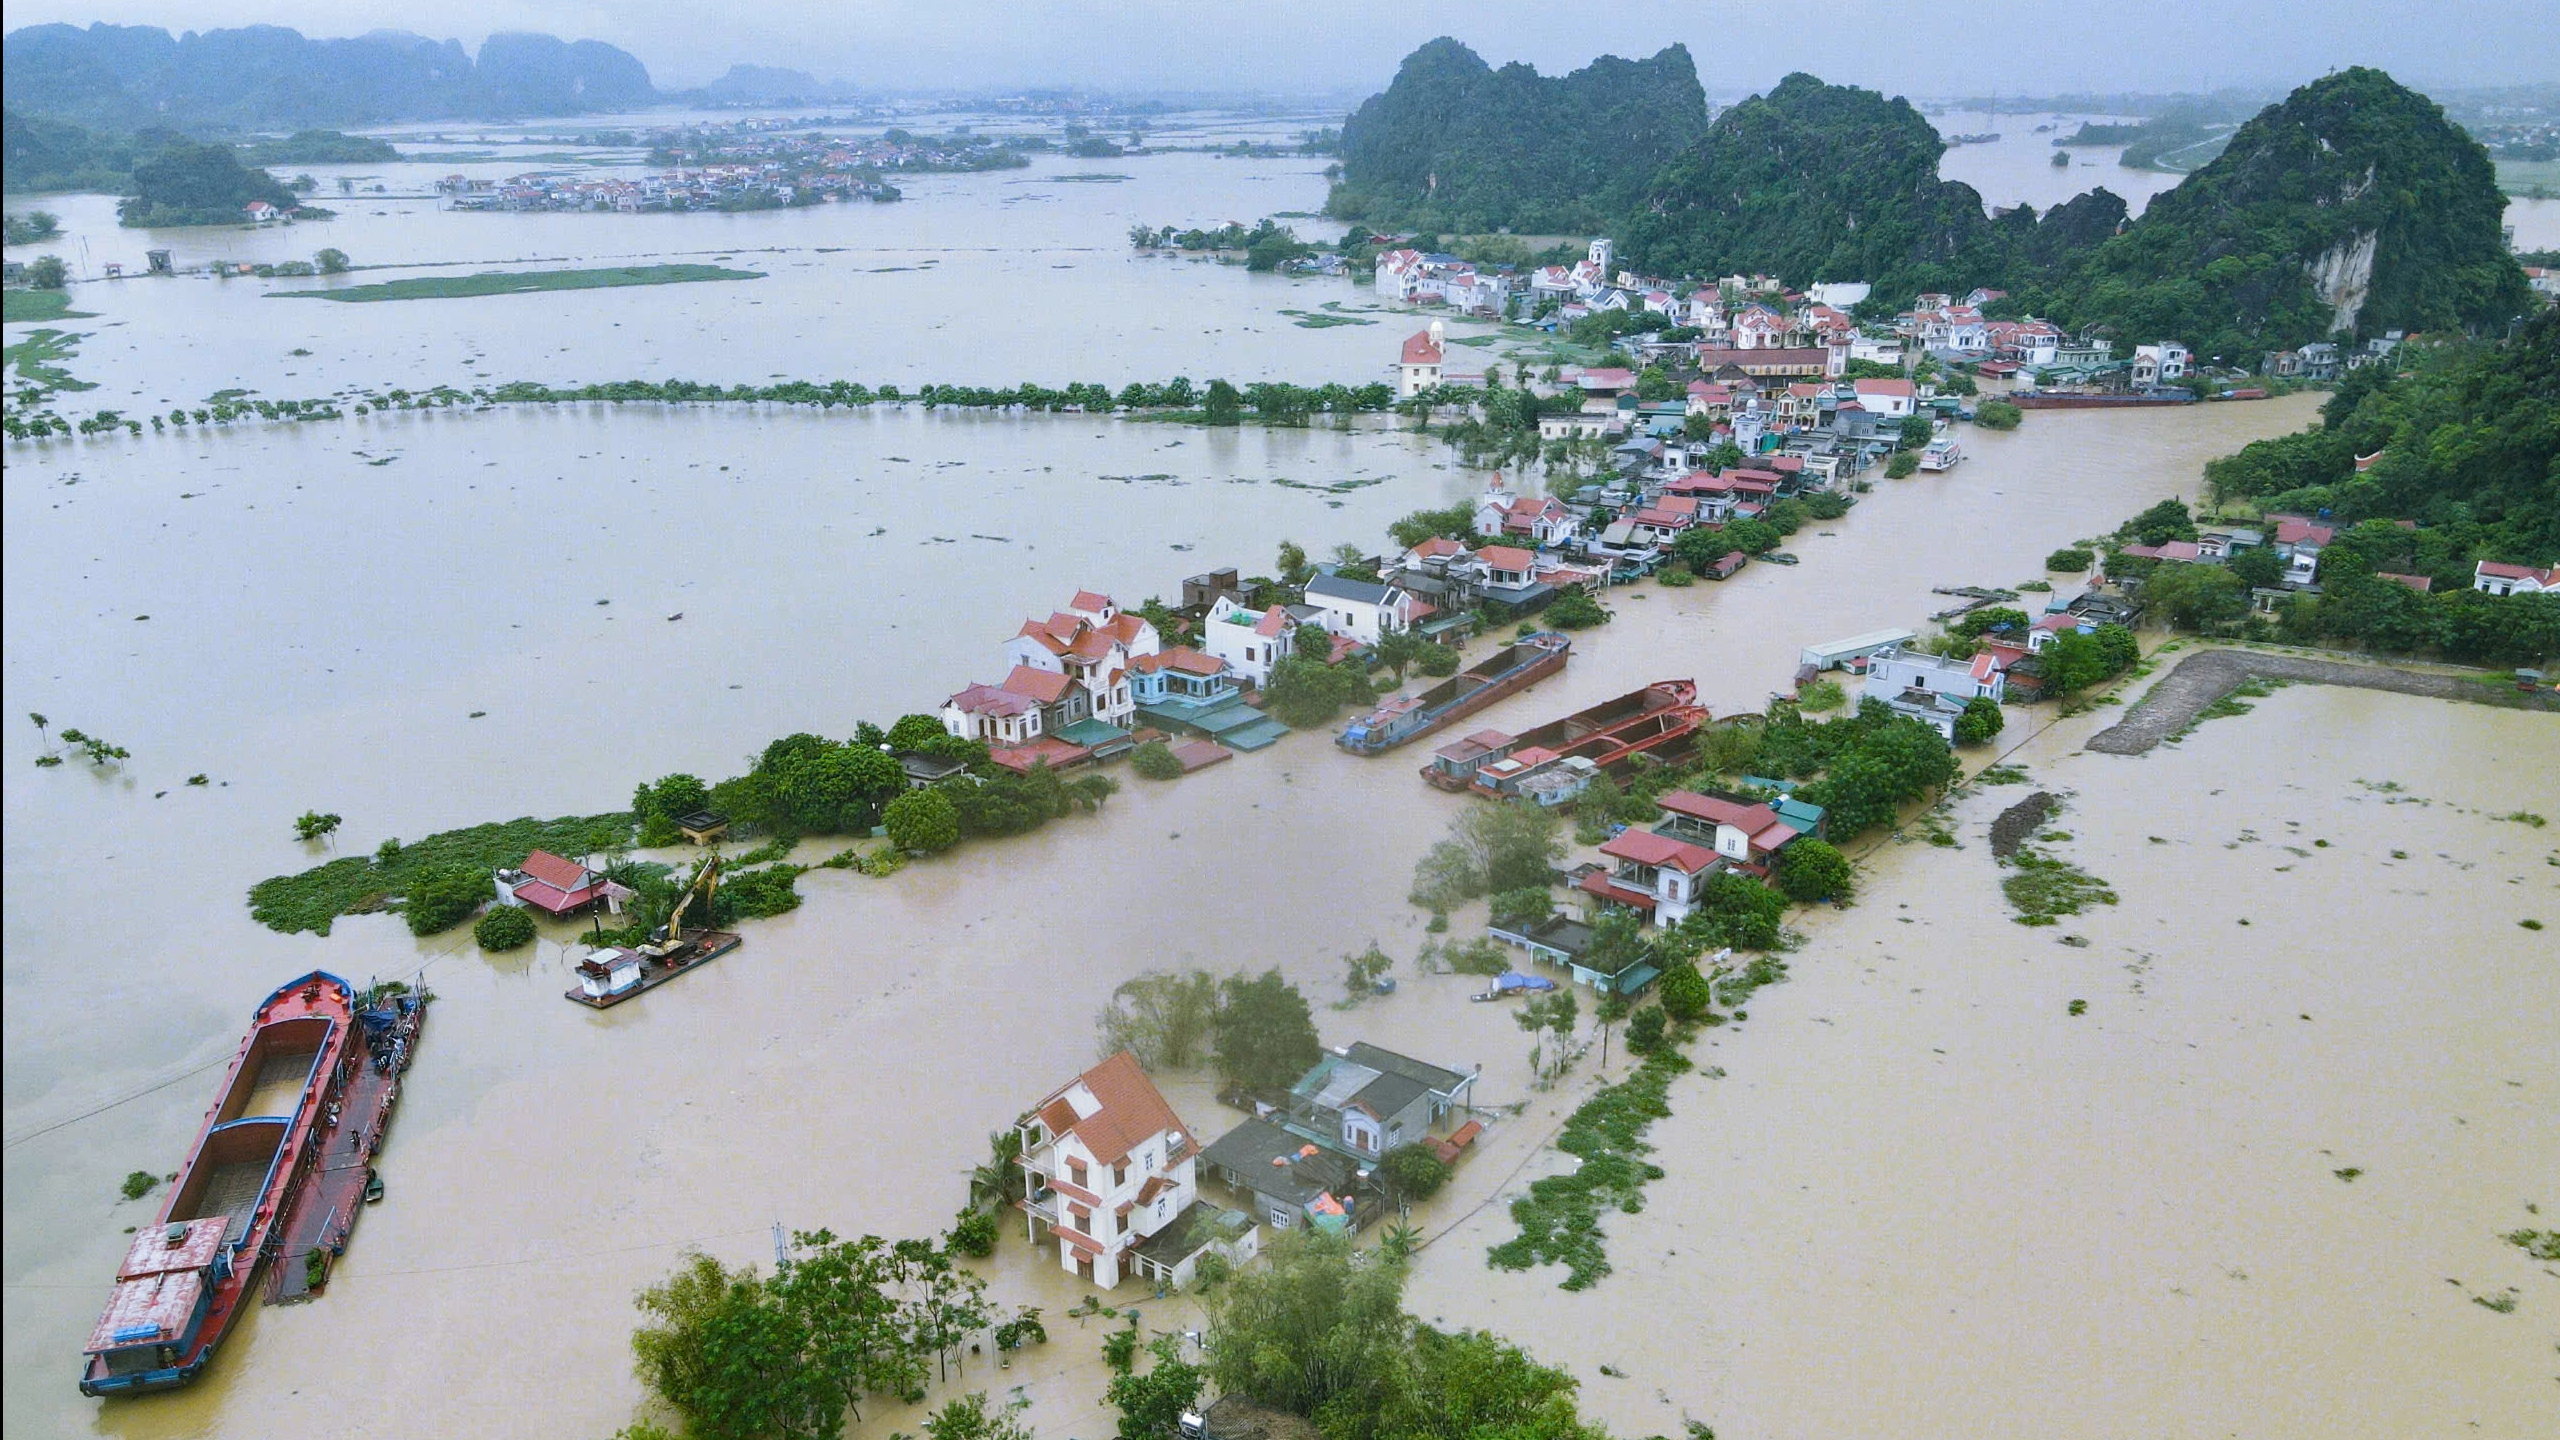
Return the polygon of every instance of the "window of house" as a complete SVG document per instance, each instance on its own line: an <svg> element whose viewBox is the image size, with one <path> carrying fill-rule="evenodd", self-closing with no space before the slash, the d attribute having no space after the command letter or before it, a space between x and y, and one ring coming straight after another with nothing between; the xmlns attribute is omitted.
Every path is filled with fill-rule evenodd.
<svg viewBox="0 0 2560 1440"><path fill-rule="evenodd" d="M1082 1207L1070 1206L1068 1212L1069 1228L1085 1233L1091 1234L1091 1212Z"/></svg>
<svg viewBox="0 0 2560 1440"><path fill-rule="evenodd" d="M1125 1184L1127 1177L1127 1165L1124 1161L1114 1163L1112 1170L1113 1184L1115 1188Z"/></svg>
<svg viewBox="0 0 2560 1440"><path fill-rule="evenodd" d="M1127 1212L1121 1212L1116 1217L1116 1229L1118 1234L1126 1235L1131 1227Z"/></svg>
<svg viewBox="0 0 2560 1440"><path fill-rule="evenodd" d="M1080 1188L1088 1188L1087 1170L1084 1164L1078 1160L1069 1160L1069 1175L1071 1182Z"/></svg>

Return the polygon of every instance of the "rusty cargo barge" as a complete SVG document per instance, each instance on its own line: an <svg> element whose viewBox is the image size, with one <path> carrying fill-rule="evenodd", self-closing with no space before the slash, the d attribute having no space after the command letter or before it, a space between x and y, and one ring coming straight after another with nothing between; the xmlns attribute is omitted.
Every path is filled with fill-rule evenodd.
<svg viewBox="0 0 2560 1440"><path fill-rule="evenodd" d="M1533 684L1563 668L1570 652L1571 638L1558 633L1540 632L1529 634L1464 671L1419 692L1392 697L1345 727L1337 737L1337 746L1356 754L1375 755L1417 739Z"/></svg>
<svg viewBox="0 0 2560 1440"><path fill-rule="evenodd" d="M1710 715L1696 703L1696 682L1684 679L1659 681L1514 735L1488 729L1442 747L1420 771L1422 778L1439 789L1504 795L1516 788L1505 784L1533 770L1575 761L1594 771L1614 773L1625 768L1635 754L1681 750Z"/></svg>
<svg viewBox="0 0 2560 1440"><path fill-rule="evenodd" d="M80 1390L91 1397L143 1393L182 1387L200 1374L242 1312L263 1269L283 1257L342 1252L353 1211L331 1219L339 1190L361 1199L371 1186L370 1167L422 1021L425 1000L403 994L373 1005L338 976L315 971L275 990L258 1006L155 1224L138 1229L118 1272L109 1300L86 1344ZM324 1281L327 1262L296 1258L307 1294L316 1268Z"/></svg>

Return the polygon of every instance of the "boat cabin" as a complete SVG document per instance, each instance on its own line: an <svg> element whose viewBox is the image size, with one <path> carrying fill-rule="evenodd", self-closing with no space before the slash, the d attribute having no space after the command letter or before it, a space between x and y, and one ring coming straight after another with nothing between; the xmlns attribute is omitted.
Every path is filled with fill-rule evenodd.
<svg viewBox="0 0 2560 1440"><path fill-rule="evenodd" d="M208 1282L229 1277L230 1255L224 1244L228 1218L214 1216L151 1227L136 1235L118 1272L116 1287L85 1348L99 1364L101 1389L119 1388L118 1380L136 1385L159 1373L174 1372L191 1345L207 1313L212 1289Z"/></svg>
<svg viewBox="0 0 2560 1440"><path fill-rule="evenodd" d="M576 966L584 994L592 998L601 998L622 993L636 987L642 978L642 957L637 951L621 947L610 947L593 951Z"/></svg>

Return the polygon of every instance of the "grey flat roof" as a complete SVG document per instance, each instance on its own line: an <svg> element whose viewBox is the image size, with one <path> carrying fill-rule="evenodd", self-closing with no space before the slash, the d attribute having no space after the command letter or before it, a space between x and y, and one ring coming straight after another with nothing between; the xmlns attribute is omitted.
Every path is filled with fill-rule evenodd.
<svg viewBox="0 0 2560 1440"><path fill-rule="evenodd" d="M1359 581L1334 575L1320 574L1310 578L1305 587L1305 592L1309 597L1322 596L1351 600L1374 605L1383 603L1391 593L1391 587L1378 583Z"/></svg>

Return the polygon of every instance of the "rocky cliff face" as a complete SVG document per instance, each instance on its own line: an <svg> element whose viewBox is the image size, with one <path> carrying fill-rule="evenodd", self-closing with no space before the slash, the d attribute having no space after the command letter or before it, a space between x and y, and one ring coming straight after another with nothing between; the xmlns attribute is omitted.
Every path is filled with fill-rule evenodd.
<svg viewBox="0 0 2560 1440"><path fill-rule="evenodd" d="M2376 231L2355 232L2318 255L2306 267L2318 299L2331 308L2330 331L2353 333L2371 294L2374 268L2380 237Z"/></svg>

